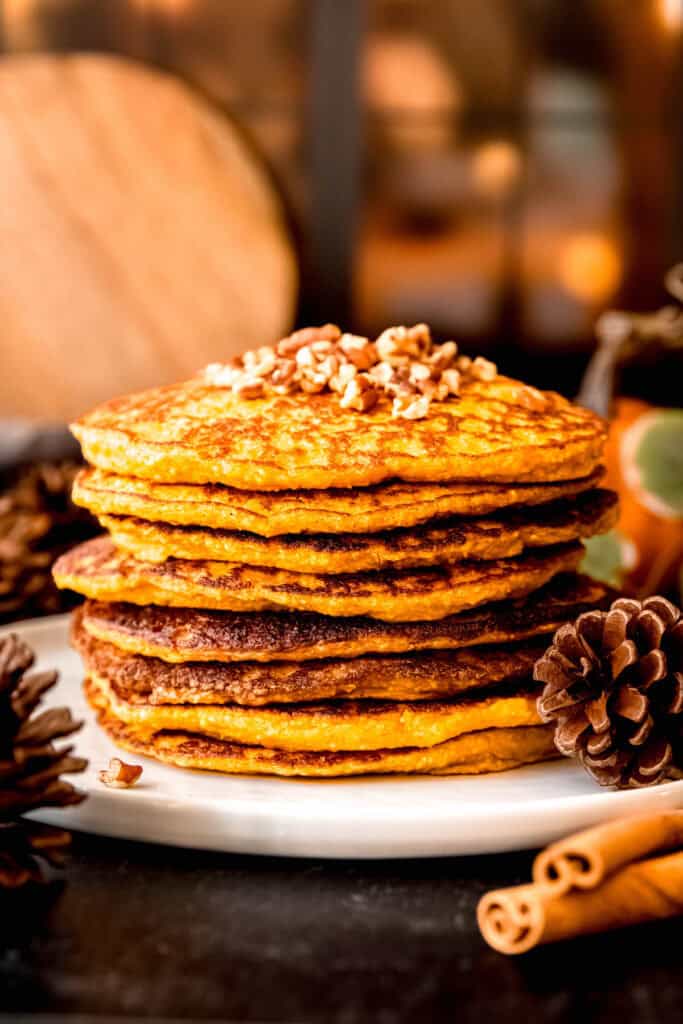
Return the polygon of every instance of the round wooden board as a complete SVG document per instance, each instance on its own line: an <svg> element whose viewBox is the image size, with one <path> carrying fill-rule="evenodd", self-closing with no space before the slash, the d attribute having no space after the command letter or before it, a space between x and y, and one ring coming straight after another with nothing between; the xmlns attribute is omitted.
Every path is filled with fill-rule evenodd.
<svg viewBox="0 0 683 1024"><path fill-rule="evenodd" d="M208 362L278 338L291 327L297 291L296 260L279 201L266 172L232 123L175 78L127 60L99 55L53 56L8 57L0 62L0 166L4 200L0 207L0 316L3 372L0 376L0 413L67 420L112 395L183 378Z"/></svg>

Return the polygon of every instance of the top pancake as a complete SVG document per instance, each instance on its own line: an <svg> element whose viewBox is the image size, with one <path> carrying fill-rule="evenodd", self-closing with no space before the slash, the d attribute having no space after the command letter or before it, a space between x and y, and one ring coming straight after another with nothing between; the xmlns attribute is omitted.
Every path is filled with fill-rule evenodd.
<svg viewBox="0 0 683 1024"><path fill-rule="evenodd" d="M601 466L587 477L547 484L503 484L455 482L438 484L418 484L393 481L368 487L268 492L243 490L218 484L164 484L111 474L95 468L86 468L79 473L73 488L73 502L87 508L95 515L129 516L163 523L245 531L267 537L289 534L316 533L371 533L383 530L416 526L433 519L455 516L469 517L487 515L506 508L536 506L560 499L573 497L598 486L605 473Z"/></svg>
<svg viewBox="0 0 683 1024"><path fill-rule="evenodd" d="M605 422L591 412L573 405L556 393L546 392L544 406L526 402L524 385L500 375L491 381L466 380L459 397L433 404L426 419L411 421L392 419L390 401L383 397L369 413L340 408L337 395L327 392L313 395L302 392L253 400L241 399L228 389L207 386L201 378L108 401L72 426L89 463L113 473L166 483L219 483L238 488L263 490L369 486L393 478L417 482L451 481L542 482L580 478L593 472L600 460L606 434Z"/></svg>

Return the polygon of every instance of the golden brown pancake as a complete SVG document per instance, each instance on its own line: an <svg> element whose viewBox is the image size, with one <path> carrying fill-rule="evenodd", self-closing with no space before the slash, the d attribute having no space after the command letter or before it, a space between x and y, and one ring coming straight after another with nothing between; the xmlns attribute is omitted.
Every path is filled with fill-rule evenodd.
<svg viewBox="0 0 683 1024"><path fill-rule="evenodd" d="M473 774L504 770L558 756L554 744L552 726L523 726L516 728L496 728L463 735L432 747L357 751L286 751L223 741L180 731L151 732L127 725L114 715L105 698L91 679L86 681L86 694L92 706L97 709L100 724L117 745L136 754L149 756L179 767L218 771L233 774L259 774L324 778L385 773Z"/></svg>
<svg viewBox="0 0 683 1024"><path fill-rule="evenodd" d="M617 521L618 499L613 491L595 489L573 499L478 519L451 518L432 525L374 533L286 535L270 538L245 532L172 525L129 517L101 516L101 522L117 546L145 561L160 562L173 557L192 560L214 560L277 568L299 573L334 574L377 570L388 567L405 568L450 564L468 559L491 560L516 556L526 549L554 545L607 532Z"/></svg>
<svg viewBox="0 0 683 1024"><path fill-rule="evenodd" d="M247 401L227 389L206 386L201 376L180 384L115 399L99 407L72 425L87 461L105 471L165 483L218 483L245 489L268 490L367 486L394 478L416 482L453 481L546 482L585 477L599 465L606 435L606 424L590 411L575 406L559 395L548 391L543 410L528 408L522 384L500 375L493 381L466 380L459 397L433 404L426 419L408 422L391 418L391 400L385 397L365 415L340 407L336 394L325 392L313 396L302 392Z"/></svg>
<svg viewBox="0 0 683 1024"><path fill-rule="evenodd" d="M439 620L389 623L365 617L336 619L313 613L292 614L279 612L239 613L87 601L83 609L83 628L93 637L112 644L124 651L157 657L171 663L190 661L250 662L299 661L310 659L359 657L367 654L446 649L513 642L554 632L560 625L586 611L606 606L615 595L608 587L583 575L563 574L525 598L500 602Z"/></svg>
<svg viewBox="0 0 683 1024"><path fill-rule="evenodd" d="M320 659L301 662L190 662L172 664L157 658L127 653L108 643L95 639L83 628L81 610L75 614L72 640L90 674L106 680L132 704L237 704L249 706L346 699L425 700L446 699L495 685L506 692L530 683L535 662L547 647L548 639L527 640L517 644L474 648L451 652L421 652L402 655L370 656L348 659Z"/></svg>
<svg viewBox="0 0 683 1024"><path fill-rule="evenodd" d="M119 476L90 467L81 471L74 485L73 500L97 515L131 516L142 519L180 525L193 525L219 529L247 531L267 537L283 534L322 533L369 533L387 529L415 526L432 519L450 516L481 516L509 507L538 505L565 497L571 497L598 486L604 475L602 466L584 478L553 483L510 485L479 483L411 484L396 481L365 488L264 492L241 490L218 484L160 484L152 481Z"/></svg>
<svg viewBox="0 0 683 1024"><path fill-rule="evenodd" d="M98 600L229 610L256 611L279 609L294 611L314 611L331 616L363 615L390 621L438 619L490 601L526 595L561 572L576 569L584 551L580 542L537 549L518 558L478 562L472 561L415 570L384 570L376 572L324 576L237 565L225 562L172 559L162 563L145 562L117 550L108 537L97 538L72 549L58 560L53 571L57 585Z"/></svg>
<svg viewBox="0 0 683 1024"><path fill-rule="evenodd" d="M144 732L165 731L183 731L232 742L296 751L395 749L407 746L432 746L466 733L492 728L511 728L541 724L537 709L537 693L491 694L448 701L389 702L347 700L322 703L303 703L257 707L234 705L159 705L128 701L115 685L91 672L89 677L103 694L112 713L131 727Z"/></svg>

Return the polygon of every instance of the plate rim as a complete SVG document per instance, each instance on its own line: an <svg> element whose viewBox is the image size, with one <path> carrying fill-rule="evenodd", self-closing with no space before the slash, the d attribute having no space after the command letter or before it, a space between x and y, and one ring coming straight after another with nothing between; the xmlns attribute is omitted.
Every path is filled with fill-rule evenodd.
<svg viewBox="0 0 683 1024"><path fill-rule="evenodd" d="M229 776L234 779L251 779L266 787L259 800L247 800L244 793L226 792L224 796L202 793L188 803L187 797L140 786L125 791L78 786L88 792L88 801L70 808L49 808L30 813L32 818L71 829L120 838L242 853L331 858L389 859L502 852L539 845L572 829L616 817L683 805L683 780L674 780L650 788L623 790L595 787L595 791L554 796L546 794L528 801L501 796L467 804L459 814L457 800L407 801L362 801L363 789L419 783L445 791L452 782L466 782L466 776L406 775L325 779L302 779L265 776ZM23 634L30 645L32 636L58 630L62 635L56 655L62 646L76 657L68 642L68 624L72 614L67 612L1 625L0 638L11 633ZM177 836L184 819L188 823L202 819L224 819L220 834L189 836L179 843ZM581 770L568 759L520 768L512 771L533 773ZM277 798L280 783L291 789L295 783L315 792L309 801ZM358 788L359 800L328 801L321 798L326 788ZM465 817L476 826L485 824L480 843L471 833L458 841L457 826ZM185 775L221 775L161 764L153 759L135 755L138 761ZM368 822L375 822L378 828L363 837L345 835L352 825L366 833ZM338 851L330 850L334 843L324 830L336 827ZM496 828L505 833L498 846L491 844ZM93 716L86 720L84 728L99 729ZM141 834L132 822L144 815Z"/></svg>

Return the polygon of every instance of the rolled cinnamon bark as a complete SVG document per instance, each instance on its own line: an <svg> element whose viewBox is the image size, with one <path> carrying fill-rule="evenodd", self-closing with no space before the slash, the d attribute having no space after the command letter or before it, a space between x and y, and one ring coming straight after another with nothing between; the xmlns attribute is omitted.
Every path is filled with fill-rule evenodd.
<svg viewBox="0 0 683 1024"><path fill-rule="evenodd" d="M670 917L683 913L683 853L679 852L628 865L610 876L597 888L558 896L556 888L533 884L488 893L480 901L477 912L479 926L484 939L499 952L510 955L523 953L541 944Z"/></svg>
<svg viewBox="0 0 683 1024"><path fill-rule="evenodd" d="M532 876L535 883L546 886L558 896L573 889L591 889L601 884L605 878L632 861L641 859L652 853L683 847L683 811L672 811L621 819L587 830L553 844L540 853L534 861Z"/></svg>

